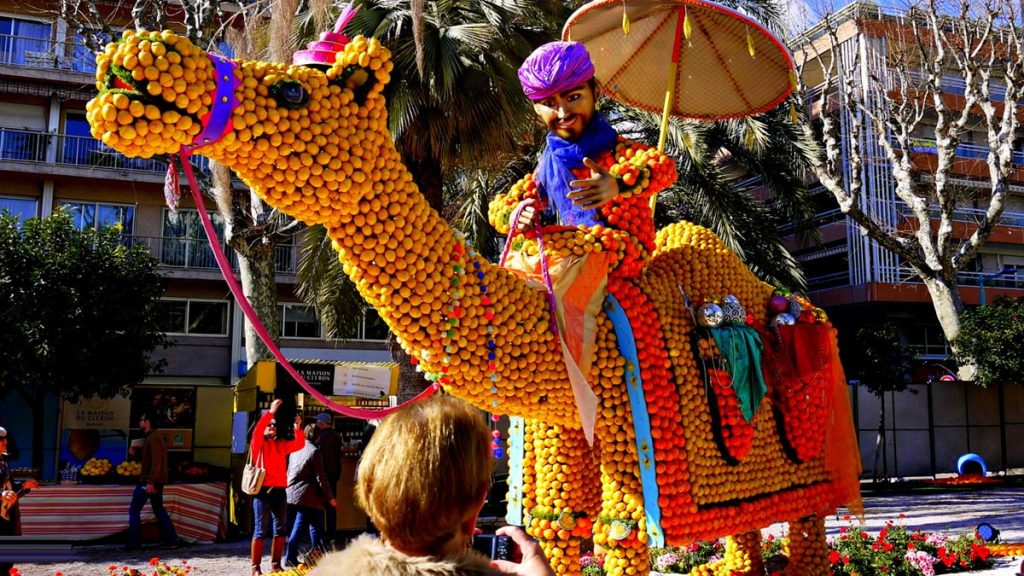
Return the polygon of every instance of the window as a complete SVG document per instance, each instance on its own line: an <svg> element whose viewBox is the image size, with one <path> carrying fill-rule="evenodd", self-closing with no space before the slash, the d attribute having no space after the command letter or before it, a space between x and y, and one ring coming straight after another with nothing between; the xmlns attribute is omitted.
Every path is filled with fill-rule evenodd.
<svg viewBox="0 0 1024 576"><path fill-rule="evenodd" d="M105 159L109 162L109 154L100 154L101 143L91 136L90 126L83 111L68 111L65 116L64 134L61 150L61 162L74 165L101 165Z"/></svg>
<svg viewBox="0 0 1024 576"><path fill-rule="evenodd" d="M78 229L95 228L102 228L112 226L120 226L124 235L132 235L134 223L134 206L60 200L59 204L71 215L73 222Z"/></svg>
<svg viewBox="0 0 1024 576"><path fill-rule="evenodd" d="M8 197L0 196L0 213L6 212L16 217L21 222L27 219L37 217L37 200L32 198L16 197Z"/></svg>
<svg viewBox="0 0 1024 576"><path fill-rule="evenodd" d="M0 16L0 63L53 68L56 55L51 53L51 39L52 23Z"/></svg>
<svg viewBox="0 0 1024 576"><path fill-rule="evenodd" d="M320 323L314 308L298 304L287 303L279 305L281 316L282 338L321 338L322 331Z"/></svg>
<svg viewBox="0 0 1024 576"><path fill-rule="evenodd" d="M160 256L160 262L164 265L194 268L216 269L217 265L200 220L198 212L194 209L179 209L176 215L166 208L163 217L163 227ZM219 214L209 213L219 240L224 237L224 223Z"/></svg>
<svg viewBox="0 0 1024 576"><path fill-rule="evenodd" d="M918 358L928 360L941 360L949 358L950 354L948 344L940 327L936 325L910 326L907 331L907 339L908 347Z"/></svg>
<svg viewBox="0 0 1024 576"><path fill-rule="evenodd" d="M165 333L172 334L212 336L226 336L228 332L229 311L228 302L224 301L211 301L191 299L183 300L162 300L157 304L160 311L160 326Z"/></svg>
<svg viewBox="0 0 1024 576"><path fill-rule="evenodd" d="M96 69L94 50L89 45L101 47L112 41L109 35L101 31L95 30L83 30L76 33L73 45L71 47L71 58L70 67L73 71L87 73L94 73Z"/></svg>
<svg viewBox="0 0 1024 576"><path fill-rule="evenodd" d="M388 327L380 317L376 310L372 308L368 308L364 311L363 326L363 330L362 339L380 341L386 340L389 333Z"/></svg>

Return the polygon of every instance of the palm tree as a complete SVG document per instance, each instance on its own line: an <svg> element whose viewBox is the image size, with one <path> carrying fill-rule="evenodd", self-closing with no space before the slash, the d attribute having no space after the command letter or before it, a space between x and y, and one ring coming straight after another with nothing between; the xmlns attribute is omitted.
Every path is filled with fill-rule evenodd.
<svg viewBox="0 0 1024 576"><path fill-rule="evenodd" d="M804 166L818 147L802 136L791 121L788 110L783 107L755 117L711 123L671 119L665 151L675 158L679 174L676 184L661 195L655 220L659 227L683 219L709 227L764 281L796 290L806 289L804 277L798 264L782 243L777 229L781 223L796 223L799 229L811 230L814 213L804 180ZM608 112L613 125L626 137L650 143L657 140L660 118L653 114L606 100L601 104ZM757 199L752 193L760 187L764 199Z"/></svg>

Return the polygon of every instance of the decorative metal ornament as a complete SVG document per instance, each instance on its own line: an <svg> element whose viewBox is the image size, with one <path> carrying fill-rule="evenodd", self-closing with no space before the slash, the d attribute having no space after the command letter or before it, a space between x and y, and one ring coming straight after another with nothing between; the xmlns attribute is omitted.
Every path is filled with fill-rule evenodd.
<svg viewBox="0 0 1024 576"><path fill-rule="evenodd" d="M779 294L776 294L769 299L768 306L769 312L775 314L786 312L789 307L789 299L786 297Z"/></svg>
<svg viewBox="0 0 1024 576"><path fill-rule="evenodd" d="M794 318L799 318L802 311L803 311L803 307L795 297L790 300L788 311Z"/></svg>
<svg viewBox="0 0 1024 576"><path fill-rule="evenodd" d="M780 313L772 319L772 326L790 326L795 324L796 320L791 314L787 313Z"/></svg>
<svg viewBox="0 0 1024 576"><path fill-rule="evenodd" d="M624 522L617 520L611 522L609 532L609 538L616 541L626 540L632 532L632 527Z"/></svg>
<svg viewBox="0 0 1024 576"><path fill-rule="evenodd" d="M724 322L724 313L722 309L718 304L710 303L706 303L699 308L697 318L699 324L703 327L718 327Z"/></svg>
<svg viewBox="0 0 1024 576"><path fill-rule="evenodd" d="M731 325L739 325L745 323L746 311L735 296L729 296L724 297L722 306L725 323Z"/></svg>
<svg viewBox="0 0 1024 576"><path fill-rule="evenodd" d="M816 320L820 322L824 323L828 321L828 317L826 313L823 309L819 308L813 308L812 312Z"/></svg>

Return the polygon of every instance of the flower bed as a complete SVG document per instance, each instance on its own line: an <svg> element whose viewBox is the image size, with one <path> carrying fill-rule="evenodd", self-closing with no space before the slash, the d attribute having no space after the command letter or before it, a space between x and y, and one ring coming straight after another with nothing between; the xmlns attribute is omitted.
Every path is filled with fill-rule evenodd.
<svg viewBox="0 0 1024 576"><path fill-rule="evenodd" d="M1024 550L1024 546L995 545L991 547L974 533L963 533L951 536L941 533L910 529L902 525L902 514L900 520L888 522L878 533L871 533L851 523L840 528L839 536L829 538L829 562L833 575L882 576L930 576L983 569L992 566L992 557ZM695 567L714 562L723 558L725 551L723 540L712 542L699 542L684 548L664 548L651 551L651 574L689 574ZM779 574L788 562L789 539L769 536L761 540L761 552L767 575ZM589 554L581 557L583 576L604 576L603 563L600 557ZM850 516L843 518L850 523Z"/></svg>

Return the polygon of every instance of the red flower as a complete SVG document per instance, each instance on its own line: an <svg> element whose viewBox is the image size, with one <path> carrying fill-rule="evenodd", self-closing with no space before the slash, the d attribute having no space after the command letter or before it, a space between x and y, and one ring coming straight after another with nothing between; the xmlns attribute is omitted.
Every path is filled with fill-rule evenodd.
<svg viewBox="0 0 1024 576"><path fill-rule="evenodd" d="M907 543L907 549L912 551L916 549L916 547L913 541Z"/></svg>
<svg viewBox="0 0 1024 576"><path fill-rule="evenodd" d="M159 563L159 559L158 557L154 557L150 559L149 564L152 566L157 566Z"/></svg>
<svg viewBox="0 0 1024 576"><path fill-rule="evenodd" d="M851 516L848 514L847 514L843 516L843 520L845 521L849 521L851 520Z"/></svg>
<svg viewBox="0 0 1024 576"><path fill-rule="evenodd" d="M848 555L844 555L842 558L844 564L849 564L850 562L850 558Z"/></svg>
<svg viewBox="0 0 1024 576"><path fill-rule="evenodd" d="M841 559L840 555L836 550L831 550L829 556L829 561L830 565L837 565Z"/></svg>

